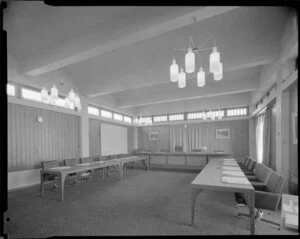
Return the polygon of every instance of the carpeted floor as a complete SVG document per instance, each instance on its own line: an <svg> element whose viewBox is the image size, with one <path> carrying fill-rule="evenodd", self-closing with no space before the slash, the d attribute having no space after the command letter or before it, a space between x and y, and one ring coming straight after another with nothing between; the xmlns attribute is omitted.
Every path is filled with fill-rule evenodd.
<svg viewBox="0 0 300 239"><path fill-rule="evenodd" d="M39 187L37 186L8 193L8 211L4 217L10 219L4 226L4 230L9 238L26 238L60 236L131 235L250 235L250 229L249 217L236 217L236 207L233 193L202 191L199 195L196 203L195 218L195 226L190 226L190 184L197 174L193 173L180 172L135 170L126 173L123 182L119 180L117 176L111 176L105 179L94 177L89 183L81 183L65 188L65 202L59 202L59 195L57 191L47 191L44 198L40 197ZM256 234L269 234L278 235L289 233L285 231L280 231L270 225L261 222L256 228Z"/></svg>

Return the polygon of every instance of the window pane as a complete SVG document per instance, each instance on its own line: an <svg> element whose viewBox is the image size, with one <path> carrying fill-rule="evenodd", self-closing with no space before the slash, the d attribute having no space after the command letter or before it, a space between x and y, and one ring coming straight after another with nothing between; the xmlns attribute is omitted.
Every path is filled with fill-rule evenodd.
<svg viewBox="0 0 300 239"><path fill-rule="evenodd" d="M41 101L41 93L37 91L32 90L24 88L23 87L21 92L22 98L31 100L40 101Z"/></svg>
<svg viewBox="0 0 300 239"><path fill-rule="evenodd" d="M130 123L131 125L132 121L131 117L124 116L124 122Z"/></svg>
<svg viewBox="0 0 300 239"><path fill-rule="evenodd" d="M99 114L99 109L94 107L88 106L88 114L99 116L100 112Z"/></svg>
<svg viewBox="0 0 300 239"><path fill-rule="evenodd" d="M104 110L101 110L101 117L110 118L112 118L112 112Z"/></svg>
<svg viewBox="0 0 300 239"><path fill-rule="evenodd" d="M15 96L15 86L10 84L7 84L7 85L6 89L7 95L14 96Z"/></svg>
<svg viewBox="0 0 300 239"><path fill-rule="evenodd" d="M183 120L184 119L184 115L182 114L178 114L174 115L169 115L169 119L170 121Z"/></svg>
<svg viewBox="0 0 300 239"><path fill-rule="evenodd" d="M153 118L154 122L162 122L167 121L167 116L154 116Z"/></svg>
<svg viewBox="0 0 300 239"><path fill-rule="evenodd" d="M115 113L114 114L114 120L123 121L123 115Z"/></svg>

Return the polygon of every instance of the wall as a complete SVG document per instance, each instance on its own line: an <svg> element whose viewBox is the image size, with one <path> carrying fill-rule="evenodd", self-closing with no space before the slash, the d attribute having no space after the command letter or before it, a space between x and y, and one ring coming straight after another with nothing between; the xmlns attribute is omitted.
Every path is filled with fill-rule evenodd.
<svg viewBox="0 0 300 239"><path fill-rule="evenodd" d="M271 167L275 172L276 170L276 102L274 102L274 103L271 107L271 122L270 120L271 128L270 143L271 163Z"/></svg>
<svg viewBox="0 0 300 239"><path fill-rule="evenodd" d="M289 186L290 193L294 194L298 194L298 144L293 141L293 133L294 128L292 124L293 123L292 119L293 115L292 113L298 113L298 84L294 84L296 85L290 90L290 134L290 138L289 143L290 141L289 149L290 147L289 156L289 176L290 174L289 183L290 188ZM298 135L298 131L296 134Z"/></svg>
<svg viewBox="0 0 300 239"><path fill-rule="evenodd" d="M78 157L80 156L80 138L79 134L80 130L79 122L80 120L78 116L42 109L35 108L11 103L8 103L8 110L7 114L8 120L7 132L8 158L8 170L10 171L40 168L42 161L55 160ZM42 116L45 122L41 123L36 121L37 116Z"/></svg>
<svg viewBox="0 0 300 239"><path fill-rule="evenodd" d="M201 146L207 146L207 151L220 150L233 154L236 159L249 154L249 150L248 146L249 142L249 123L247 119L245 120L235 120L225 121L207 122L192 124L188 124L186 128L182 125L166 125L156 126L138 127L138 147L153 151L154 152L160 151L162 149L168 149L169 151L173 151L170 147L170 131L175 127L180 127L187 131L187 151L190 151L193 147L189 145L193 142ZM230 139L222 140L216 140L216 129L219 129L226 128L230 129ZM155 131L159 132L160 140L149 140L149 132ZM199 142L194 141L197 137ZM193 140L190 138L194 138Z"/></svg>

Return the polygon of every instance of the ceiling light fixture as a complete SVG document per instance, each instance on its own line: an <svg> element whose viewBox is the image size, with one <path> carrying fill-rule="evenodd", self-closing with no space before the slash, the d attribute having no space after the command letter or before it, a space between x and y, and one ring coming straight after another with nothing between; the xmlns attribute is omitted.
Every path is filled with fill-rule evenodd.
<svg viewBox="0 0 300 239"><path fill-rule="evenodd" d="M196 68L195 59L196 53L202 61L202 57L199 53L199 51L213 50L209 58L209 73L213 74L214 80L218 81L223 78L223 65L220 59L220 54L215 44L215 39L214 42L214 46L209 48L202 48L207 42L213 38L213 35L205 41L200 47L196 47L193 40L191 36L189 36L189 49L182 49L174 48L174 50L183 51L187 52L185 56L185 73L182 67L179 73L179 68L177 63L175 57L173 58L172 63L170 67L170 79L173 83L178 81L178 88L186 88L186 78L194 78L196 75L190 75L186 76L186 73L190 74L194 73ZM196 76L197 78L197 87L201 87L205 86L205 73L202 65L200 60L200 67L198 72ZM196 22L196 17L193 17L194 25Z"/></svg>

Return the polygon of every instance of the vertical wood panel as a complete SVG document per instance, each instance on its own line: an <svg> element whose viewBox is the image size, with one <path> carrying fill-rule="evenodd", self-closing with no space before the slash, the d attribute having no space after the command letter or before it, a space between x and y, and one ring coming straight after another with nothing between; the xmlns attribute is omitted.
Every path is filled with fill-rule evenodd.
<svg viewBox="0 0 300 239"><path fill-rule="evenodd" d="M41 161L67 158L71 157L78 156L79 140L79 117L77 116L25 106L9 103L8 104L8 126L7 130L8 154L8 170L15 170L39 167L41 166ZM38 116L42 116L45 121L42 123L38 123L36 119Z"/></svg>

